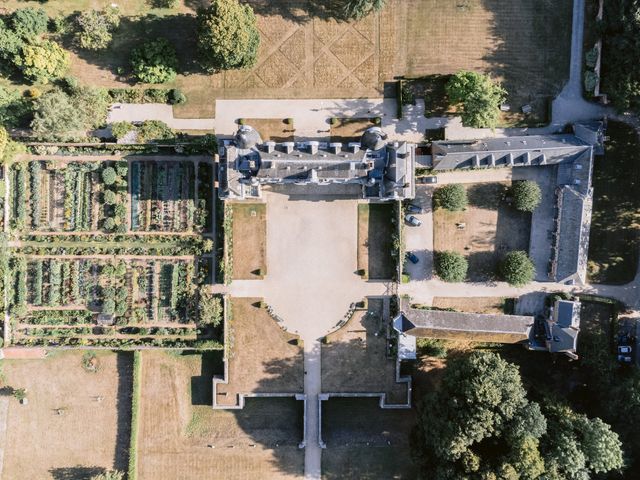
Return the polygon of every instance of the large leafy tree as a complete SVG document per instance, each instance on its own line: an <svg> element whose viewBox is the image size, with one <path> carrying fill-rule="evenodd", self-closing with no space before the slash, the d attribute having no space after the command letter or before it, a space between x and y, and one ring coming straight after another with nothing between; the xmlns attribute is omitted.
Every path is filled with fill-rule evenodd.
<svg viewBox="0 0 640 480"><path fill-rule="evenodd" d="M249 5L242 5L236 0L213 0L210 6L199 10L197 16L197 27L198 45L203 66L212 71L232 69L249 68L255 65L260 41L260 36L256 23L256 18L252 9Z"/></svg>
<svg viewBox="0 0 640 480"><path fill-rule="evenodd" d="M535 266L525 251L512 251L507 253L501 262L499 268L503 279L512 286L523 286L532 281L535 275Z"/></svg>
<svg viewBox="0 0 640 480"><path fill-rule="evenodd" d="M506 91L497 83L492 80L489 76L469 71L462 71L452 76L446 86L446 90L450 103L461 108L461 116L464 125L477 128L495 127L499 121L500 106L506 95Z"/></svg>
<svg viewBox="0 0 640 480"><path fill-rule="evenodd" d="M26 40L32 40L47 31L48 23L48 17L44 9L27 7L28 8L19 9L14 12L11 17L11 25L14 32L18 35Z"/></svg>
<svg viewBox="0 0 640 480"><path fill-rule="evenodd" d="M377 11L383 8L387 0L341 0L338 12L341 17L346 20L351 19L357 20L366 16L375 11Z"/></svg>
<svg viewBox="0 0 640 480"><path fill-rule="evenodd" d="M461 184L449 184L441 187L436 190L434 196L435 203L438 208L443 208L452 211L462 211L467 207L468 201L468 196L465 187Z"/></svg>
<svg viewBox="0 0 640 480"><path fill-rule="evenodd" d="M514 182L510 189L510 193L513 198L513 204L516 209L527 212L533 212L541 202L542 194L540 187L535 181L528 180L526 181L520 181Z"/></svg>
<svg viewBox="0 0 640 480"><path fill-rule="evenodd" d="M21 69L24 75L31 80L43 83L47 83L51 80L61 78L68 70L70 61L69 54L53 41L44 40L37 43L23 45L22 55L16 62Z"/></svg>
<svg viewBox="0 0 640 480"><path fill-rule="evenodd" d="M440 388L424 398L417 427L413 439L414 453L422 468L423 477L436 480L461 479L471 480L508 479L585 480L591 475L619 469L623 466L621 444L617 435L600 419L590 419L562 405L547 405L543 408L527 399L517 368L494 353L475 352L469 355L449 359Z"/></svg>
<svg viewBox="0 0 640 480"><path fill-rule="evenodd" d="M155 84L168 82L175 79L178 63L176 53L174 47L166 40L162 38L158 38L144 43L141 47L133 50L131 58L131 64L133 73L138 80L142 82Z"/></svg>
<svg viewBox="0 0 640 480"><path fill-rule="evenodd" d="M467 275L468 266L468 262L466 258L458 252L448 251L443 251L441 252L436 252L435 259L435 264L436 274L443 280L447 282L460 282L464 281Z"/></svg>
<svg viewBox="0 0 640 480"><path fill-rule="evenodd" d="M106 49L112 41L112 32L120 25L120 17L118 9L113 7L108 7L101 11L95 10L86 10L77 17L77 31L75 35L75 41L78 46L83 49L96 51Z"/></svg>

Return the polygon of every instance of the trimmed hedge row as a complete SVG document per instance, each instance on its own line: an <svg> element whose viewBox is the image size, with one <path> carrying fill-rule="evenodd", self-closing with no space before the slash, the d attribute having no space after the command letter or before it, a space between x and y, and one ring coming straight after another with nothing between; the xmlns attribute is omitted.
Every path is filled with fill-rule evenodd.
<svg viewBox="0 0 640 480"><path fill-rule="evenodd" d="M132 402L131 413L131 431L129 451L128 474L127 476L128 480L137 480L137 457L139 417L140 386L141 378L141 355L139 351L134 351L133 374Z"/></svg>

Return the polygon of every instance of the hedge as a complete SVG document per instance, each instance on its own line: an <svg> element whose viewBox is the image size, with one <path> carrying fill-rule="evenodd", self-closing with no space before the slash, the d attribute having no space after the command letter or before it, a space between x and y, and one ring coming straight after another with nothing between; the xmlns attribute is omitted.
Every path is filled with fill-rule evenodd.
<svg viewBox="0 0 640 480"><path fill-rule="evenodd" d="M138 435L139 412L140 392L141 370L141 355L139 351L134 351L133 374L133 386L132 393L131 416L131 432L129 452L128 475L128 480L137 480L137 457Z"/></svg>

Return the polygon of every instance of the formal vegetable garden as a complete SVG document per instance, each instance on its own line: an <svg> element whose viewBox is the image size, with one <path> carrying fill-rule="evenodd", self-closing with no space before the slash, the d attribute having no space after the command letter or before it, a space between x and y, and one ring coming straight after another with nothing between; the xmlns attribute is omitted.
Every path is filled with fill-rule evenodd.
<svg viewBox="0 0 640 480"><path fill-rule="evenodd" d="M195 179L195 171L193 162L186 162L164 161L160 162L144 161L133 161L131 167L131 227L133 231L150 231L181 232L194 230L195 222L201 216L196 216ZM202 225L198 225L196 229L201 230Z"/></svg>
<svg viewBox="0 0 640 480"><path fill-rule="evenodd" d="M197 307L202 296L204 303L211 302L210 296L201 286L204 275L197 275L195 262L176 260L157 261L153 259L109 261L94 259L33 258L13 257L11 264L11 281L14 285L11 312L14 325L12 343L16 345L60 345L133 346L142 345L184 347L203 346L215 347L220 335L219 325L222 313L220 299L214 297L213 317L205 317Z"/></svg>

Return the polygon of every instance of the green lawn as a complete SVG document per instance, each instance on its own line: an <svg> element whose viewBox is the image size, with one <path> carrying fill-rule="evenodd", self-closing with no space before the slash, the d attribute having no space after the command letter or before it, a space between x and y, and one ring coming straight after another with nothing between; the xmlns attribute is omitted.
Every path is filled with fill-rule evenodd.
<svg viewBox="0 0 640 480"><path fill-rule="evenodd" d="M636 274L640 244L640 143L636 132L629 126L615 122L609 122L607 134L610 138L607 143L604 157L596 158L593 177L594 199L589 251L589 275L591 283L622 284L630 282Z"/></svg>

